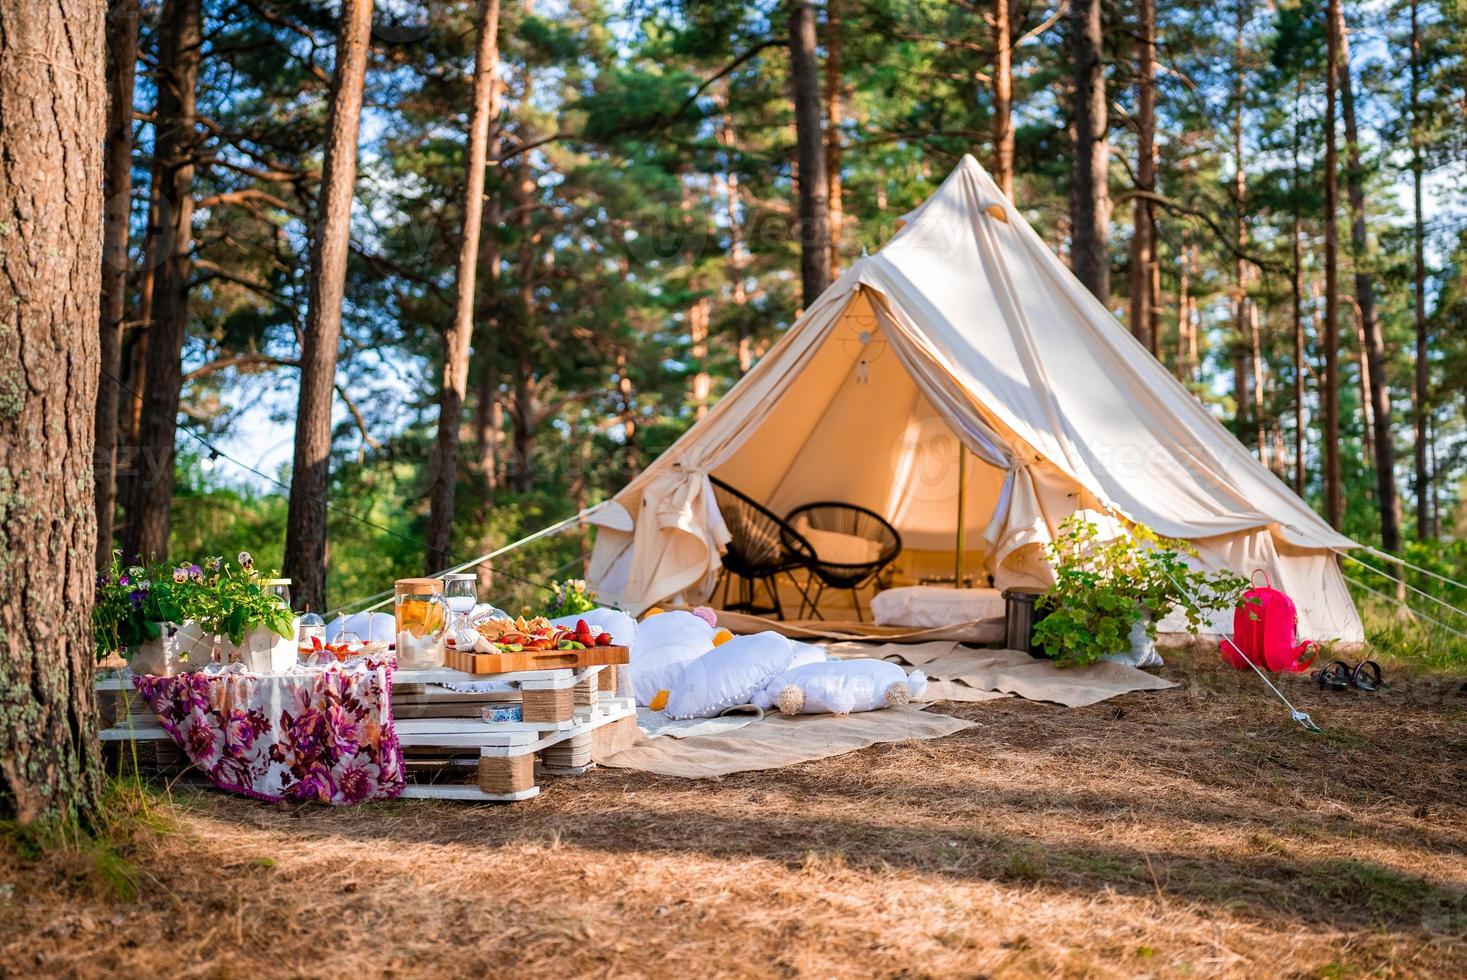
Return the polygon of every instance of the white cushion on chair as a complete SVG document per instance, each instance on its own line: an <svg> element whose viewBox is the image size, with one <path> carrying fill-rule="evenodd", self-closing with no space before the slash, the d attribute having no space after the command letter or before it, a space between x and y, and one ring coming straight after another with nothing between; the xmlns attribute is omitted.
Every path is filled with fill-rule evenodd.
<svg viewBox="0 0 1467 980"><path fill-rule="evenodd" d="M801 516L793 526L812 546L819 560L830 563L856 565L874 562L881 555L881 542L854 535L817 529L810 526L807 518Z"/></svg>

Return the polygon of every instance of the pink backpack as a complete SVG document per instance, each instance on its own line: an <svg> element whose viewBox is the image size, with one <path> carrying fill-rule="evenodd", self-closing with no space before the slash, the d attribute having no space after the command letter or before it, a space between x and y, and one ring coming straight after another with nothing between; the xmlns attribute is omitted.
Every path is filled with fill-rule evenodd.
<svg viewBox="0 0 1467 980"><path fill-rule="evenodd" d="M1262 669L1278 672L1302 672L1312 664L1318 646L1312 641L1299 642L1297 636L1297 613L1293 601L1284 593L1273 588L1265 570L1259 569L1254 572L1254 587L1243 594L1243 601L1235 610L1232 643L1225 639L1219 644L1223 661L1238 669L1248 669L1250 661ZM1255 581L1261 573L1266 583L1260 588Z"/></svg>

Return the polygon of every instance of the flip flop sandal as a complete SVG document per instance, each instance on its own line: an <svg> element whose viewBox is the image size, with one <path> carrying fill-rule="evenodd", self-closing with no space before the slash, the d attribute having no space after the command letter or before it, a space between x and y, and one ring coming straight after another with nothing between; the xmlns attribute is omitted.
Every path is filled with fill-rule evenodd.
<svg viewBox="0 0 1467 980"><path fill-rule="evenodd" d="M1367 660L1360 663L1350 674L1350 684L1357 689L1369 692L1374 692L1389 686L1382 680L1382 671L1380 665L1372 660Z"/></svg>
<svg viewBox="0 0 1467 980"><path fill-rule="evenodd" d="M1342 661L1332 661L1320 670L1314 672L1311 676L1322 689L1340 691L1350 689L1352 675L1350 667Z"/></svg>

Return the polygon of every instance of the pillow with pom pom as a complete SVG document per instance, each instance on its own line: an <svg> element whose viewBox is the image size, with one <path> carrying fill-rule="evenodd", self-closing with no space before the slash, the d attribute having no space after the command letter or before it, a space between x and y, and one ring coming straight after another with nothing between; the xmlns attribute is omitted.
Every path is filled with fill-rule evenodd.
<svg viewBox="0 0 1467 980"><path fill-rule="evenodd" d="M666 714L673 719L712 717L728 708L749 703L751 697L776 676L786 671L795 658L794 644L787 638L771 630L756 634L735 637L687 665L672 687Z"/></svg>
<svg viewBox="0 0 1467 980"><path fill-rule="evenodd" d="M783 714L849 713L869 711L906 703L925 693L927 679L917 670L908 675L896 664L872 659L856 659L810 663L789 670L770 680L756 698L754 703L765 701L777 705Z"/></svg>
<svg viewBox="0 0 1467 980"><path fill-rule="evenodd" d="M809 664L823 663L828 660L828 654L825 648L801 641L792 641L795 655L785 673ZM772 683L755 692L749 702L762 710L767 711L773 708L778 695L778 689Z"/></svg>
<svg viewBox="0 0 1467 980"><path fill-rule="evenodd" d="M659 691L672 691L685 667L714 648L714 630L705 620L686 611L668 611L646 618L637 626L631 648L627 672L631 680L634 696L639 705L651 705Z"/></svg>

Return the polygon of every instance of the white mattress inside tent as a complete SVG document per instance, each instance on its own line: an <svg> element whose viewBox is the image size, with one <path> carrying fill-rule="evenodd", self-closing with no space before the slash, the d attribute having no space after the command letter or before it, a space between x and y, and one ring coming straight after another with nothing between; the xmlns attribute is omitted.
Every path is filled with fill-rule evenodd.
<svg viewBox="0 0 1467 980"><path fill-rule="evenodd" d="M957 589L939 586L912 586L885 590L878 593L870 601L872 612L877 625L919 628L933 628L1004 616L1004 601L1000 590L992 588L975 588Z"/></svg>

